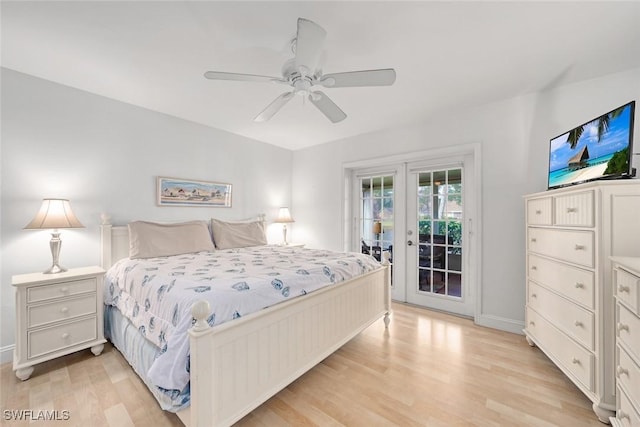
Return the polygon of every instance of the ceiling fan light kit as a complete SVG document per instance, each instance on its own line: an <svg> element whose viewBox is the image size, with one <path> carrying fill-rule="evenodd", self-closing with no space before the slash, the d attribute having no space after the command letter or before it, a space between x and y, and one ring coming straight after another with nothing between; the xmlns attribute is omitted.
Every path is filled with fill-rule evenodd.
<svg viewBox="0 0 640 427"><path fill-rule="evenodd" d="M323 75L320 66L326 32L322 27L312 21L299 17L297 25L297 33L295 38L292 42L292 49L295 56L284 63L282 70L282 77L274 77L258 75L212 71L205 72L204 76L208 79L253 82L274 82L291 86L292 90L284 93L279 96L253 119L257 122L264 122L270 119L297 94L308 100L333 123L343 121L347 116L327 95L320 91L311 89L315 86L320 86L325 88L379 86L390 86L395 82L396 76L395 70L391 68L337 73Z"/></svg>

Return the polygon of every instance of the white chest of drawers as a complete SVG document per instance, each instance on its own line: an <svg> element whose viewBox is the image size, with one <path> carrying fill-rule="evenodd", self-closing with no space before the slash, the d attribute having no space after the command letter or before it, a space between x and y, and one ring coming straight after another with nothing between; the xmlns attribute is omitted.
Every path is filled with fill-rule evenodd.
<svg viewBox="0 0 640 427"><path fill-rule="evenodd" d="M611 418L612 425L619 427L635 427L640 426L640 258L622 257L613 257L613 287L616 303L616 385L617 396L616 403L616 417Z"/></svg>
<svg viewBox="0 0 640 427"><path fill-rule="evenodd" d="M13 361L13 368L16 372L16 376L22 380L27 380L34 370L33 365L80 350L91 347L91 351L96 355L101 354L105 341L103 331L102 283L104 270L98 267L85 267L57 274L48 274L38 273L13 276L12 283L16 291L16 343Z"/></svg>
<svg viewBox="0 0 640 427"><path fill-rule="evenodd" d="M526 239L527 295L524 333L530 345L538 346L578 387L593 403L593 410L602 422L608 422L615 409L616 401L614 350L614 306L611 282L610 255L640 256L640 180L589 183L526 196Z"/></svg>

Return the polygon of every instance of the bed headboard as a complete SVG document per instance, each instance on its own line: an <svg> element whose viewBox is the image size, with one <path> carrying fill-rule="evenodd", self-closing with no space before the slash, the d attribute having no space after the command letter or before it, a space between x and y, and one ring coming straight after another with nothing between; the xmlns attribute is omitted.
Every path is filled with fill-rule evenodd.
<svg viewBox="0 0 640 427"><path fill-rule="evenodd" d="M129 256L129 234L127 225L119 226L112 225L110 221L110 216L102 213L101 218L101 267L106 270L119 260ZM266 229L266 214L259 214L257 218L265 222Z"/></svg>

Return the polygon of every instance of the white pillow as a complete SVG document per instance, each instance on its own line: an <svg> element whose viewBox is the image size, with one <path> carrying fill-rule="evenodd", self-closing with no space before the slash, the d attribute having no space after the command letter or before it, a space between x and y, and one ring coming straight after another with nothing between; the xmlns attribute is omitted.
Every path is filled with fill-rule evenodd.
<svg viewBox="0 0 640 427"><path fill-rule="evenodd" d="M224 221L211 218L211 228L216 248L221 249L227 249L253 246L266 245L267 241L265 233L264 222L260 220L246 221Z"/></svg>
<svg viewBox="0 0 640 427"><path fill-rule="evenodd" d="M167 224L139 221L135 221L128 224L130 245L129 252L129 258L134 259L166 256L215 250L206 221L193 221Z"/></svg>

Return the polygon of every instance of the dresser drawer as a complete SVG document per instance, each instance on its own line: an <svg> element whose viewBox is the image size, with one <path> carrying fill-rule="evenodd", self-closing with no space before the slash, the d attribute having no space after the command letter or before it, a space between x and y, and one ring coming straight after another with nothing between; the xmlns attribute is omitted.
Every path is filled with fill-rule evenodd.
<svg viewBox="0 0 640 427"><path fill-rule="evenodd" d="M583 305L590 309L594 309L594 272L582 269L534 255L530 254L528 258L528 275L530 279L544 285L565 296L571 300Z"/></svg>
<svg viewBox="0 0 640 427"><path fill-rule="evenodd" d="M551 324L531 308L527 308L527 332L531 334L544 352L556 359L557 362L578 381L591 391L594 391L594 355Z"/></svg>
<svg viewBox="0 0 640 427"><path fill-rule="evenodd" d="M42 301L90 292L95 292L97 287L97 282L95 277L86 279L59 283L55 284L29 287L27 290L27 303Z"/></svg>
<svg viewBox="0 0 640 427"><path fill-rule="evenodd" d="M618 342L623 343L631 352L634 358L640 360L640 319L634 315L634 314L621 304L616 304L617 315L616 332L618 338Z"/></svg>
<svg viewBox="0 0 640 427"><path fill-rule="evenodd" d="M595 218L594 213L594 195L593 191L584 192L564 195L554 197L555 210L554 213L554 225L567 226L576 226L593 227Z"/></svg>
<svg viewBox="0 0 640 427"><path fill-rule="evenodd" d="M532 282L529 282L529 288L528 303L536 312L543 316L554 325L565 333L571 336L590 350L594 350L594 313L580 307L566 299Z"/></svg>
<svg viewBox="0 0 640 427"><path fill-rule="evenodd" d="M31 305L27 307L27 327L30 328L62 320L70 319L96 313L96 293L81 296L80 298L66 299L45 304L35 305Z"/></svg>
<svg viewBox="0 0 640 427"><path fill-rule="evenodd" d="M591 231L585 231L553 229L530 227L528 230L528 249L533 252L569 262L588 267L594 267L594 233Z"/></svg>
<svg viewBox="0 0 640 427"><path fill-rule="evenodd" d="M617 420L622 423L622 427L636 427L640 426L640 415L636 411L631 402L629 398L626 394L624 390L618 387L617 391L618 409L616 415Z"/></svg>
<svg viewBox="0 0 640 427"><path fill-rule="evenodd" d="M640 369L623 347L618 346L618 361L616 369L616 373L618 384L622 386L627 392L632 401L636 402L640 402Z"/></svg>
<svg viewBox="0 0 640 427"><path fill-rule="evenodd" d="M545 198L527 200L527 220L528 224L537 225L552 225L552 197L547 197Z"/></svg>
<svg viewBox="0 0 640 427"><path fill-rule="evenodd" d="M638 314L640 306L638 302L640 282L640 277L632 274L620 268L614 268L614 286L615 284L614 292L617 299L627 305L634 313Z"/></svg>
<svg viewBox="0 0 640 427"><path fill-rule="evenodd" d="M34 358L52 352L74 346L79 344L97 339L97 317L93 317L59 325L54 327L34 330L28 332L28 358Z"/></svg>

